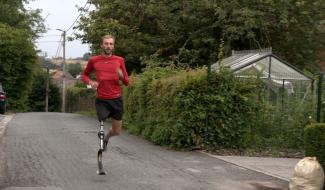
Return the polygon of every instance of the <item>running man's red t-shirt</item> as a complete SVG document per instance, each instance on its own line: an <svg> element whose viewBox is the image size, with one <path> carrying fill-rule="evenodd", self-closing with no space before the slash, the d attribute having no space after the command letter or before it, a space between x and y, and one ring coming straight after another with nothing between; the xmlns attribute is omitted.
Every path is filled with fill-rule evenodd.
<svg viewBox="0 0 325 190"><path fill-rule="evenodd" d="M124 59L121 57L113 55L109 57L106 57L102 55L97 55L99 56L94 56L89 60L87 65L85 69L82 74L82 79L84 83L89 84L90 80L89 75L92 71L95 71L96 77L98 84L97 93L97 97L101 99L113 99L121 97L121 88L119 82L119 77L117 73L117 69L120 68L123 74L123 83L127 86L129 82L128 75L125 66Z"/></svg>

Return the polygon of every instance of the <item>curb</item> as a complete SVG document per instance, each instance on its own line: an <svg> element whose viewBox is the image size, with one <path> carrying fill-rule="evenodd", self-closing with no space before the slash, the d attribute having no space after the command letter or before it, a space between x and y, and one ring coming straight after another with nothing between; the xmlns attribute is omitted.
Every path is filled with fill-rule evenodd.
<svg viewBox="0 0 325 190"><path fill-rule="evenodd" d="M0 122L0 141L5 132L7 125L11 120L14 116L15 115L5 115L4 117Z"/></svg>
<svg viewBox="0 0 325 190"><path fill-rule="evenodd" d="M291 180L278 175L264 171L256 169L257 168L252 168L248 166L245 166L237 164L233 162L228 161L227 159L223 159L215 155L213 155L209 153L207 153L203 151L197 151L201 153L217 159L225 162L236 166L242 168L253 171L264 174L265 175L266 175L282 180L288 182Z"/></svg>

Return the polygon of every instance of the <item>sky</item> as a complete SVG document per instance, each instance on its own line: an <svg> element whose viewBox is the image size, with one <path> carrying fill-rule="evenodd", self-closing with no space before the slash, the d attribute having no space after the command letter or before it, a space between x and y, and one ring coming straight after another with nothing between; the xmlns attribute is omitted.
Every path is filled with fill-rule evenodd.
<svg viewBox="0 0 325 190"><path fill-rule="evenodd" d="M87 0L39 0L32 0L24 6L28 9L42 9L42 17L46 18L45 25L48 29L47 33L44 33L42 37L38 39L36 44L37 48L46 53L49 58L56 57L58 53L57 54L60 39L62 34L62 32L55 29L67 30L71 26L78 16L79 14L76 4L79 8L84 6ZM84 53L89 52L89 46L86 44L81 44L82 41L76 40L74 41L66 41L66 58L73 58L82 57ZM74 29L70 29L67 33L67 37L71 35ZM60 51L59 56L63 57L62 46Z"/></svg>

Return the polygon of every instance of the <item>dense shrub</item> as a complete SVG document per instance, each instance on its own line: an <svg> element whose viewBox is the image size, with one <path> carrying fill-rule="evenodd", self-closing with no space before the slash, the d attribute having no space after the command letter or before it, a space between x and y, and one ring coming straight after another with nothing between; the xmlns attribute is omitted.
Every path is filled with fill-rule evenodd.
<svg viewBox="0 0 325 190"><path fill-rule="evenodd" d="M319 123L315 124L312 124L306 127L305 130L305 154L306 156L317 157L317 159L321 164L324 169L325 169L325 123Z"/></svg>
<svg viewBox="0 0 325 190"><path fill-rule="evenodd" d="M151 98L146 96L146 94L149 89L149 84L154 80L172 75L176 73L178 70L170 67L163 68L154 68L146 70L140 77L130 77L131 84L126 88L123 91L125 111L125 116L126 120L124 122L129 131L138 134L140 134L144 128L144 123L147 117L147 113L151 111L147 108L148 100ZM145 129L148 130L150 129Z"/></svg>
<svg viewBox="0 0 325 190"><path fill-rule="evenodd" d="M206 68L191 70L187 70L170 67L156 68L149 68L140 75L132 76L130 86L124 89L124 104L125 108L124 125L129 132L141 135L157 144L180 148L190 148L204 146L209 149L246 149L267 150L279 152L302 151L304 143L303 134L304 126L309 122L308 117L311 112L313 100L302 103L300 99L293 95L285 94L278 94L283 98L274 102L270 101L270 91L264 80L257 77L245 78L235 77L230 71L223 69L218 73L212 72L210 81L208 84Z"/></svg>
<svg viewBox="0 0 325 190"><path fill-rule="evenodd" d="M133 77L131 85L124 90L125 118L125 124L127 129L131 132L142 135L148 139L158 144L179 148L188 148L202 145L204 141L205 131L206 113L208 113L208 135L206 141L208 147L217 148L239 148L247 146L251 142L243 139L252 123L253 118L259 106L255 102L249 100L256 98L256 90L259 83L255 80L248 80L244 83L239 80L234 78L228 71L224 71L220 74L212 73L211 82L208 88L206 69L188 70L180 70L168 68L157 68L145 71L143 74Z"/></svg>

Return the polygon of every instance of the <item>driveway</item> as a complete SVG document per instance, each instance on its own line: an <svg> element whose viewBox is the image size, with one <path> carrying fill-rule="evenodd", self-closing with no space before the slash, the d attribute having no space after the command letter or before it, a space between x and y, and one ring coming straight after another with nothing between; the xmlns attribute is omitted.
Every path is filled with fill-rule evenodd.
<svg viewBox="0 0 325 190"><path fill-rule="evenodd" d="M9 190L27 190L31 189L42 190L70 190L74 189L83 190L107 189L116 190L224 190L287 189L288 182L240 167L198 152L186 152L170 150L153 144L139 137L128 134L124 132L122 136L112 138L109 143L108 150L103 156L104 166L108 173L104 176L96 175L97 165L96 157L98 145L98 140L97 136L98 124L95 118L75 114L53 113L25 113L16 115L7 126L6 132L2 138L0 146L0 189ZM107 128L111 125L106 123Z"/></svg>

